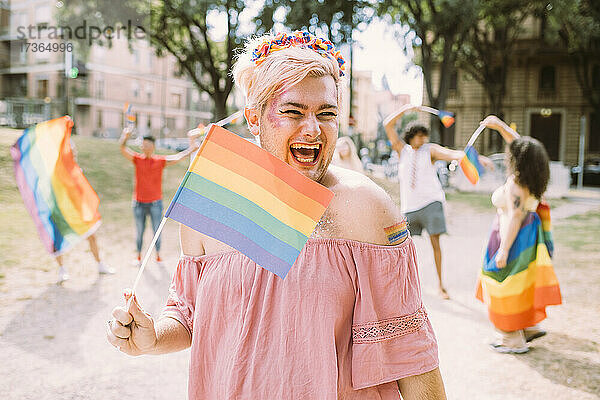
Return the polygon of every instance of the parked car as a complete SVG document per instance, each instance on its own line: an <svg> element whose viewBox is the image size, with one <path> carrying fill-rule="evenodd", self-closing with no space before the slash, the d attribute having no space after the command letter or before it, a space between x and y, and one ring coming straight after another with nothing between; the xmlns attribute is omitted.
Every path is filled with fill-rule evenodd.
<svg viewBox="0 0 600 400"><path fill-rule="evenodd" d="M595 159L589 161L584 164L583 175L583 185L588 186L600 186L600 159ZM573 184L577 184L580 170L579 166L571 167L571 181Z"/></svg>

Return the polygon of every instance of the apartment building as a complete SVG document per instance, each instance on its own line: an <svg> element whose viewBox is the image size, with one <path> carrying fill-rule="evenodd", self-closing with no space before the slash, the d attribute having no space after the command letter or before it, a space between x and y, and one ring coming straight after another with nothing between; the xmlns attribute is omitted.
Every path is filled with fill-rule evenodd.
<svg viewBox="0 0 600 400"><path fill-rule="evenodd" d="M355 121L354 131L360 134L364 142L369 142L377 139L379 125L386 116L401 107L401 106L410 102L410 95L406 94L393 94L385 84L381 89L376 88L373 81L373 75L372 71L354 71L353 75L354 83L354 93L352 109L352 114Z"/></svg>
<svg viewBox="0 0 600 400"><path fill-rule="evenodd" d="M32 44L52 45L69 44L69 39L61 40L45 38L33 39L37 30L23 38L29 26L47 28L44 32L56 26L56 9L62 2L43 0L13 0L9 2L0 1L0 77L0 125L22 128L41 121L67 114L73 117L77 134L105 137L117 137L125 123L124 105L129 102L136 117L136 127L141 134L152 134L158 137L178 137L199 124L210 122L212 115L212 101L206 93L200 93L188 79L179 71L175 58L171 56L157 57L146 38L128 42L125 36L113 40L111 47L101 46L95 41L85 55L75 45L72 52L59 51L32 51ZM29 44L28 51L23 50Z"/></svg>
<svg viewBox="0 0 600 400"><path fill-rule="evenodd" d="M544 143L551 160L561 162L566 165L576 165L578 160L581 120L582 115L586 117L585 136L585 160L600 158L600 115L595 115L584 96L577 80L575 68L565 48L548 45L544 40L544 32L545 26L539 18L530 17L525 22L515 47L507 77L507 90L501 117L508 123L514 125L519 133L532 136ZM458 70L451 81L451 86L446 108L456 114L456 124L449 130L444 130L442 134L442 144L459 147L464 146L482 118L489 112L488 100L483 87L463 71ZM499 135L487 135L478 141L479 148L486 153L502 150L502 141ZM599 56L590 78L595 89L600 90L600 58ZM439 82L439 74L434 71L433 82ZM424 104L429 104L424 90Z"/></svg>

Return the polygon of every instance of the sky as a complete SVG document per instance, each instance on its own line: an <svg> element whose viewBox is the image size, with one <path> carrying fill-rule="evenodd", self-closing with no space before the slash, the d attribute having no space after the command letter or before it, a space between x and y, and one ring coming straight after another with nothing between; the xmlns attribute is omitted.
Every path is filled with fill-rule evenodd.
<svg viewBox="0 0 600 400"><path fill-rule="evenodd" d="M415 67L409 57L405 55L390 27L384 21L377 21L370 24L364 32L356 32L354 36L356 43L354 50L354 56L355 70L366 70L373 71L373 80L375 87L381 88L381 78L385 74L389 83L391 91L395 94L411 94L411 103L420 105L422 101L422 75L419 67Z"/></svg>

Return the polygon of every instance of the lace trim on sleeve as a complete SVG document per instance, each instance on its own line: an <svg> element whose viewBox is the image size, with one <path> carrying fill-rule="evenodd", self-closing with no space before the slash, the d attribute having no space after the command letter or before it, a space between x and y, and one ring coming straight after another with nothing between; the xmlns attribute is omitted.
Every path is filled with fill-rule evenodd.
<svg viewBox="0 0 600 400"><path fill-rule="evenodd" d="M427 314L424 308L422 307L414 313L400 317L398 317L379 321L353 325L352 330L353 344L375 343L406 335L418 331L424 325L427 320Z"/></svg>

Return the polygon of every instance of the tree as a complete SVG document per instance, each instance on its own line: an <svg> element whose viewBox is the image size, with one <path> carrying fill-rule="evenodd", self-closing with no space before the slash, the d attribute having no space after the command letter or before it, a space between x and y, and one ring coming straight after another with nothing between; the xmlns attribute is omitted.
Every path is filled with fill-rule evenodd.
<svg viewBox="0 0 600 400"><path fill-rule="evenodd" d="M556 34L554 38L566 46L573 66L576 72L576 77L584 96L596 114L600 116L600 82L594 82L592 75L592 68L600 69L600 2L592 0L556 0L546 6L549 23Z"/></svg>
<svg viewBox="0 0 600 400"><path fill-rule="evenodd" d="M520 0L487 0L489 1L478 2L476 7L476 23L470 24L462 44L458 49L457 60L457 66L464 71L482 86L487 95L490 109L485 112L503 116L503 101L506 95L508 72L511 66L511 61L514 46L522 29L523 21L540 7L536 2L524 2Z"/></svg>
<svg viewBox="0 0 600 400"><path fill-rule="evenodd" d="M240 14L249 5L247 1L237 0L169 0L157 1L131 0L123 2L98 2L78 0L66 0L61 12L61 20L70 26L75 26L83 20L91 21L97 26L114 26L125 23L129 20L138 21L143 18L143 26L148 27L150 43L156 48L157 55L171 54L177 60L180 70L192 80L199 90L209 94L214 104L214 118L218 120L227 115L227 100L233 87L233 82L229 73L233 63L235 51L246 36L240 28ZM223 40L213 39L214 31L208 19L223 16L226 24L226 33ZM101 45L111 45L111 39L96 42ZM260 21L256 24L260 27Z"/></svg>
<svg viewBox="0 0 600 400"><path fill-rule="evenodd" d="M468 28L476 22L475 6L476 0L385 0L380 3L378 11L380 16L391 19L391 22L406 25L409 29L404 30L404 45L408 54L413 47L418 49L419 54L415 61L422 69L426 92L431 106L438 109L445 108L451 76L455 69L457 60L458 49L463 45ZM433 141L440 141L440 123L437 116L431 116L431 137ZM433 83L436 73L439 77L437 86Z"/></svg>
<svg viewBox="0 0 600 400"><path fill-rule="evenodd" d="M255 20L259 20L262 30L268 30L273 28L274 21L273 16L278 11L283 11L283 18L279 22L291 29L308 29L311 33L326 36L336 45L350 43L352 39L352 32L356 29L364 29L374 14L372 2L361 0L332 0L310 1L284 0L266 0L264 6Z"/></svg>

